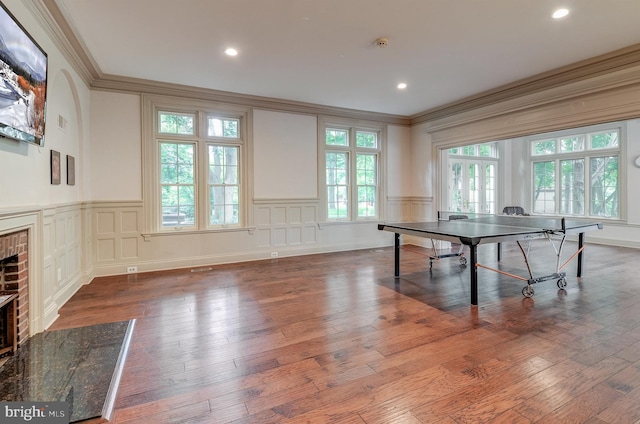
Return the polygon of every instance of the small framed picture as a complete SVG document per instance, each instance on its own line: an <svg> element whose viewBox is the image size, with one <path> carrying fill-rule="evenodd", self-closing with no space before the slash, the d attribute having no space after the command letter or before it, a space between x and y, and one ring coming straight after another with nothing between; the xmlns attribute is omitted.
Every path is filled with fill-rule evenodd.
<svg viewBox="0 0 640 424"><path fill-rule="evenodd" d="M66 156L67 164L67 185L71 185L71 186L75 185L75 158L72 156L68 155Z"/></svg>
<svg viewBox="0 0 640 424"><path fill-rule="evenodd" d="M51 163L51 184L57 185L60 184L61 178L61 173L60 152L53 150L51 150L50 165Z"/></svg>

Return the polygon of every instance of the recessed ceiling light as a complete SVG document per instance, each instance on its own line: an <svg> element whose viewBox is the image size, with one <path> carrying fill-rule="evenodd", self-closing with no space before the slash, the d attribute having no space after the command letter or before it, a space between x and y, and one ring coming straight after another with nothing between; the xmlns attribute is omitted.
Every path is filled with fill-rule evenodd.
<svg viewBox="0 0 640 424"><path fill-rule="evenodd" d="M565 8L560 8L553 12L552 17L555 19L559 19L565 17L569 14L569 10Z"/></svg>
<svg viewBox="0 0 640 424"><path fill-rule="evenodd" d="M397 88L403 90L401 89L405 89L407 88L407 84L405 83L399 83L397 86Z"/></svg>
<svg viewBox="0 0 640 424"><path fill-rule="evenodd" d="M235 56L239 53L238 52L236 49L232 48L228 48L225 50L225 54L227 54L229 56Z"/></svg>

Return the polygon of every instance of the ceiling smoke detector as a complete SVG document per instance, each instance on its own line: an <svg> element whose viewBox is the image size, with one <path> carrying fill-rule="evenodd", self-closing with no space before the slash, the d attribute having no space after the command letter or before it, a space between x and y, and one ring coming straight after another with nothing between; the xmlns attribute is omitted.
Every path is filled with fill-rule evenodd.
<svg viewBox="0 0 640 424"><path fill-rule="evenodd" d="M388 39L384 38L379 38L375 41L375 45L379 48L384 48L388 46Z"/></svg>

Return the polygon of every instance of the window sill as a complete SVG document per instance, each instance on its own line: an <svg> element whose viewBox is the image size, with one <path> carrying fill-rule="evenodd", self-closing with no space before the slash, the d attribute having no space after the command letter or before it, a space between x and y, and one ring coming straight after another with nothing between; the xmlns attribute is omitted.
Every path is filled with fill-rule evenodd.
<svg viewBox="0 0 640 424"><path fill-rule="evenodd" d="M334 226L347 225L354 225L371 224L375 224L384 223L385 221L377 218L375 219L368 220L346 221L348 220L340 221L327 221L318 223L318 228L321 229L324 227Z"/></svg>
<svg viewBox="0 0 640 424"><path fill-rule="evenodd" d="M145 242L146 241L150 241L151 238L169 236L184 235L210 234L215 233L238 232L247 232L252 235L255 231L255 227L225 227L215 228L203 230L192 229L186 230L181 230L180 227L174 227L176 228L172 231L169 229L159 232L149 232L141 234Z"/></svg>

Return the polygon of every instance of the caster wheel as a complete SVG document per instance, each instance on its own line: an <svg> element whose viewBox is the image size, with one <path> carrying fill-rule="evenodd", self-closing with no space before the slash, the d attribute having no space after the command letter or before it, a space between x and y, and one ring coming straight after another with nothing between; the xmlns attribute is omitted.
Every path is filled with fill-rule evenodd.
<svg viewBox="0 0 640 424"><path fill-rule="evenodd" d="M523 297L524 296L528 298L532 297L534 295L534 291L533 287L529 286L525 286L522 290Z"/></svg>
<svg viewBox="0 0 640 424"><path fill-rule="evenodd" d="M565 278L562 278L558 280L557 283L558 288L563 289L567 286L567 282Z"/></svg>
<svg viewBox="0 0 640 424"><path fill-rule="evenodd" d="M460 260L460 264L461 266L465 266L467 265L467 261L466 257L461 257Z"/></svg>

